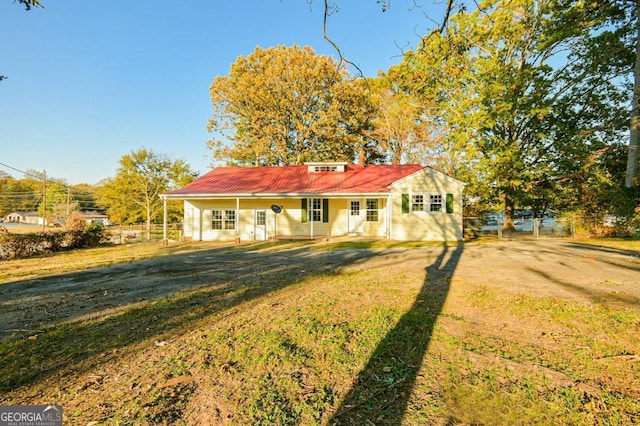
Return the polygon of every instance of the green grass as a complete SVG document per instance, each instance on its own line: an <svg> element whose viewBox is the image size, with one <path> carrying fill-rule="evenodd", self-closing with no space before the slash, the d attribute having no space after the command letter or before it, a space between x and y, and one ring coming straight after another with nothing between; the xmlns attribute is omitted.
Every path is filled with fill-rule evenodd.
<svg viewBox="0 0 640 426"><path fill-rule="evenodd" d="M14 403L50 399L63 404L68 424L147 424L218 423L267 425L328 424L337 416L359 424L482 424L501 425L524 424L622 425L640 422L640 361L623 357L640 355L639 310L516 293L508 293L454 279L450 289L436 286L423 293L424 273L388 267L368 270L352 268L301 277L273 275L280 285L277 290L249 298L252 287L227 286L207 288L137 305L111 317L50 327L35 339L0 342L0 403ZM219 253L283 250L308 247L308 242L256 244L225 248ZM313 248L324 250L395 248L378 242L326 243ZM184 383L163 388L162 384L176 377L188 377ZM171 253L153 249L138 256ZM167 346L157 347L155 341L167 341ZM119 257L124 252L115 250L111 254Z"/></svg>

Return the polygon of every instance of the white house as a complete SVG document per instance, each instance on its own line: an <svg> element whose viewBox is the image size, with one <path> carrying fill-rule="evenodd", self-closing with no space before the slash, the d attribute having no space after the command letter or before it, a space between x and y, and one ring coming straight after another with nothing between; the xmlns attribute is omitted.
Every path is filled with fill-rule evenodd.
<svg viewBox="0 0 640 426"><path fill-rule="evenodd" d="M4 220L8 222L20 223L31 224L42 224L42 217L40 217L36 211L17 211L9 214L5 216Z"/></svg>
<svg viewBox="0 0 640 426"><path fill-rule="evenodd" d="M293 166L267 167L218 167L181 189L163 194L166 219L166 200L184 200L184 239L201 241L261 241L276 237L295 238L312 238L330 236L361 236L384 237L394 240L457 241L463 240L462 198L463 182L427 167L416 165L377 165L357 166L346 163L324 162Z"/></svg>

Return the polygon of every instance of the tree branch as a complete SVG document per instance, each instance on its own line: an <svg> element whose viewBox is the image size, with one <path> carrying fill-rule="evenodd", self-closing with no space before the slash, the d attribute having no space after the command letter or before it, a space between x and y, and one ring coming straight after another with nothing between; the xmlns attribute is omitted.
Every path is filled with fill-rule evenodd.
<svg viewBox="0 0 640 426"><path fill-rule="evenodd" d="M354 67L357 71L360 77L365 78L363 73L361 69L354 63L346 59L338 45L328 36L327 27L328 17L330 13L330 7L328 3L328 0L324 0L324 6L323 29L323 38L335 49L339 56L340 60L338 66L338 71L345 63Z"/></svg>

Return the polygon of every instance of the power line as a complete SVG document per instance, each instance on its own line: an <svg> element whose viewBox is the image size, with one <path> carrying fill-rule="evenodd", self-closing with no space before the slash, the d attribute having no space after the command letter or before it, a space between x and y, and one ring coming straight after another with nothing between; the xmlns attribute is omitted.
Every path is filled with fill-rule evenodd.
<svg viewBox="0 0 640 426"><path fill-rule="evenodd" d="M38 179L43 179L43 177L42 176L38 176L31 173L27 172L21 170L8 165L3 163L0 163L0 165L1 165L8 168L13 170Z"/></svg>

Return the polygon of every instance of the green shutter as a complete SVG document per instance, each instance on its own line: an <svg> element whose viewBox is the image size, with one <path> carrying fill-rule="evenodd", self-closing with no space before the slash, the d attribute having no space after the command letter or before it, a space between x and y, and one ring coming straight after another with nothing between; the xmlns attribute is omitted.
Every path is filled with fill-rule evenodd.
<svg viewBox="0 0 640 426"><path fill-rule="evenodd" d="M446 213L452 213L454 212L453 195L454 194L446 194Z"/></svg>
<svg viewBox="0 0 640 426"><path fill-rule="evenodd" d="M322 201L323 217L323 221L324 223L328 223L329 221L329 200L327 199L323 199Z"/></svg>
<svg viewBox="0 0 640 426"><path fill-rule="evenodd" d="M410 201L409 194L402 194L402 213L404 214L408 214L410 210L409 211Z"/></svg>
<svg viewBox="0 0 640 426"><path fill-rule="evenodd" d="M307 222L308 218L307 203L307 199L302 199L301 202L301 222L303 223Z"/></svg>

